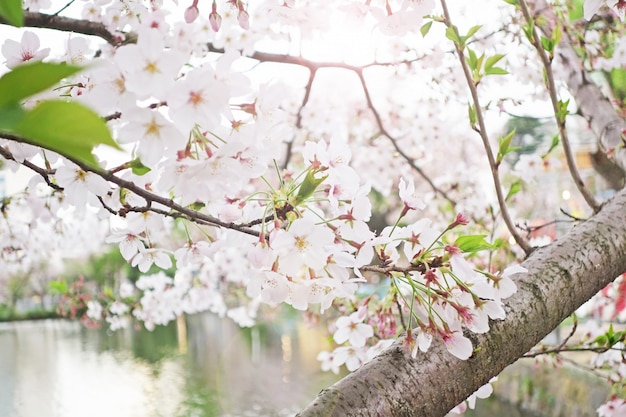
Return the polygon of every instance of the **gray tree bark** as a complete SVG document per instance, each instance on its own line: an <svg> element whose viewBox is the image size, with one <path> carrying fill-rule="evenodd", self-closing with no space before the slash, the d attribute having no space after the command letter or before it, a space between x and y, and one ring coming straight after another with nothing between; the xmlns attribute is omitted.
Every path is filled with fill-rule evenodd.
<svg viewBox="0 0 626 417"><path fill-rule="evenodd" d="M589 220L574 227L565 237L549 246L535 251L522 265L528 269L528 273L517 277L518 292L506 303L506 320L492 322L490 331L482 335L468 334L477 350L469 360L463 362L447 352L442 343L434 343L429 351L413 359L403 345L403 339L398 340L394 345L373 360L327 389L323 390L313 402L298 415L302 417L322 417L372 416L435 417L444 415L539 342L576 309L626 270L626 191L622 190L604 206L600 212Z"/></svg>

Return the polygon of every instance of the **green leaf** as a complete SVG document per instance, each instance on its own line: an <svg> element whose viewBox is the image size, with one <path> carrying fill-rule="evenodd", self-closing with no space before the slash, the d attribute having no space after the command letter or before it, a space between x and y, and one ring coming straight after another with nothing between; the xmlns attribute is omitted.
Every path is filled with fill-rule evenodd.
<svg viewBox="0 0 626 417"><path fill-rule="evenodd" d="M432 20L427 22L420 28L420 31L423 37L425 37L432 27L433 22Z"/></svg>
<svg viewBox="0 0 626 417"><path fill-rule="evenodd" d="M569 114L568 107L570 101L569 99L565 101L560 100L558 101L557 106L558 110L556 115L559 120L564 121L567 115Z"/></svg>
<svg viewBox="0 0 626 417"><path fill-rule="evenodd" d="M151 169L143 164L139 158L137 158L129 162L129 165L133 173L134 174L140 176L144 175L151 171Z"/></svg>
<svg viewBox="0 0 626 417"><path fill-rule="evenodd" d="M0 131L12 132L15 125L20 122L26 113L24 109L20 105L16 103L11 103L4 106L0 107Z"/></svg>
<svg viewBox="0 0 626 417"><path fill-rule="evenodd" d="M468 53L467 63L470 68L470 69L475 70L477 69L478 59L476 54L472 49L468 48L467 47Z"/></svg>
<svg viewBox="0 0 626 417"><path fill-rule="evenodd" d="M514 6L518 6L519 4L518 0L502 0L505 2L509 4Z"/></svg>
<svg viewBox="0 0 626 417"><path fill-rule="evenodd" d="M473 128L476 126L477 122L477 113L475 108L472 104L468 104L468 115L470 122L471 127Z"/></svg>
<svg viewBox="0 0 626 417"><path fill-rule="evenodd" d="M479 71L482 67L485 55L483 54L481 54L477 61L477 68Z"/></svg>
<svg viewBox="0 0 626 417"><path fill-rule="evenodd" d="M38 146L55 151L65 156L71 157L92 167L98 167L98 164L91 152L95 146L102 144L121 149L114 141L104 120L91 110L78 103L52 100L42 102L26 113L22 119L14 127L14 132Z"/></svg>
<svg viewBox="0 0 626 417"><path fill-rule="evenodd" d="M497 162L500 163L504 157L509 153L515 150L515 148L509 148L516 131L514 128L513 130L503 137L499 137L499 145L497 158Z"/></svg>
<svg viewBox="0 0 626 417"><path fill-rule="evenodd" d="M553 31L551 38L553 48L558 45L560 41L562 36L562 32L559 25L556 25Z"/></svg>
<svg viewBox="0 0 626 417"><path fill-rule="evenodd" d="M584 0L574 0L569 6L569 21L571 22L579 20L583 18L584 16L583 6Z"/></svg>
<svg viewBox="0 0 626 417"><path fill-rule="evenodd" d="M534 22L531 21L531 22L526 23L528 24L522 26L522 29L525 35L531 44L534 44L534 34L533 36L534 28Z"/></svg>
<svg viewBox="0 0 626 417"><path fill-rule="evenodd" d="M550 147L546 153L542 156L542 158L548 155L551 151L557 147L560 141L560 139L559 134L556 134L552 139L552 141Z"/></svg>
<svg viewBox="0 0 626 417"><path fill-rule="evenodd" d="M502 68L498 67L492 67L487 69L486 68L485 74L490 75L504 75L509 74L508 71Z"/></svg>
<svg viewBox="0 0 626 417"><path fill-rule="evenodd" d="M447 27L446 32L445 34L448 39L452 41L460 47L463 47L462 42L458 34L457 30L455 26L451 26Z"/></svg>
<svg viewBox="0 0 626 417"><path fill-rule="evenodd" d="M36 62L36 63L20 65L0 78L0 107L13 103L18 103L28 97L46 90L56 84L64 78L81 71L81 67L63 64Z"/></svg>
<svg viewBox="0 0 626 417"><path fill-rule="evenodd" d="M67 283L62 279L57 280L59 281L53 281L48 284L49 291L52 295L57 294L62 295L67 293L68 292L68 288Z"/></svg>
<svg viewBox="0 0 626 417"><path fill-rule="evenodd" d="M489 250L494 248L492 244L488 243L485 239L486 235L470 235L468 236L461 236L456 239L455 245L464 252L475 252L483 250Z"/></svg>
<svg viewBox="0 0 626 417"><path fill-rule="evenodd" d="M0 17L4 18L12 25L18 27L22 27L24 24L24 15L22 7L22 0L0 0Z"/></svg>
<svg viewBox="0 0 626 417"><path fill-rule="evenodd" d="M305 178L301 184L298 191L295 202L296 206L307 200L316 190L319 185L327 178L327 175L316 179L315 175L316 171L310 169L307 173Z"/></svg>
<svg viewBox="0 0 626 417"><path fill-rule="evenodd" d="M553 39L549 39L546 37L542 36L541 38L541 42L543 49L551 55L553 54L554 50L554 44L552 40Z"/></svg>
<svg viewBox="0 0 626 417"><path fill-rule="evenodd" d="M615 98L621 101L626 101L626 69L616 68L610 71L607 75L607 78L612 91Z"/></svg>
<svg viewBox="0 0 626 417"><path fill-rule="evenodd" d="M468 32L464 37L464 40L466 40L474 35L477 31L481 29L482 25L478 25L471 27Z"/></svg>
<svg viewBox="0 0 626 417"><path fill-rule="evenodd" d="M522 180L518 179L512 184L505 198L505 201L507 201L519 192L522 188Z"/></svg>
<svg viewBox="0 0 626 417"><path fill-rule="evenodd" d="M491 68L498 62L503 58L505 57L505 54L496 54L486 59L485 62L484 66L485 70L487 70Z"/></svg>
<svg viewBox="0 0 626 417"><path fill-rule="evenodd" d="M193 203L192 202L189 207L194 210L198 211L205 207L206 206L204 203L197 201Z"/></svg>

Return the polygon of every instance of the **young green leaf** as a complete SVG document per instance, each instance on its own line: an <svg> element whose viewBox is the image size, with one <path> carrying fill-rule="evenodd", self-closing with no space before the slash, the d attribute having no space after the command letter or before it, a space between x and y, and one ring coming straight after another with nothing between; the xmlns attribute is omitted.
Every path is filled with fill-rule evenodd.
<svg viewBox="0 0 626 417"><path fill-rule="evenodd" d="M506 56L503 54L496 54L486 59L485 62L484 66L485 70L487 70L492 67L503 58Z"/></svg>
<svg viewBox="0 0 626 417"><path fill-rule="evenodd" d="M555 47L553 40L543 36L541 38L541 43L544 50L551 56L553 55L554 49L554 45Z"/></svg>
<svg viewBox="0 0 626 417"><path fill-rule="evenodd" d="M542 158L546 156L553 150L557 147L560 141L560 139L559 134L556 134L552 139L551 145L550 146L548 150L542 157Z"/></svg>
<svg viewBox="0 0 626 417"><path fill-rule="evenodd" d="M509 74L508 71L502 68L498 67L492 67L487 69L486 68L485 74L488 75L504 75Z"/></svg>
<svg viewBox="0 0 626 417"><path fill-rule="evenodd" d="M505 201L507 201L519 192L522 188L522 180L517 179L513 184L512 184L505 198Z"/></svg>
<svg viewBox="0 0 626 417"><path fill-rule="evenodd" d="M423 37L425 37L431 29L433 22L434 21L430 20L423 25L421 26L420 31Z"/></svg>
<svg viewBox="0 0 626 417"><path fill-rule="evenodd" d="M467 48L468 52L467 62L470 69L475 70L477 69L478 62L478 58L476 54L471 48Z"/></svg>
<svg viewBox="0 0 626 417"><path fill-rule="evenodd" d="M58 279L60 280L49 282L48 286L50 294L57 295L55 294L61 295L66 294L68 291L68 286L66 282L61 278Z"/></svg>
<svg viewBox="0 0 626 417"><path fill-rule="evenodd" d="M307 173L305 178L301 184L298 191L295 202L296 206L307 200L315 192L317 188L327 177L327 175L319 178L315 178L315 171L309 170Z"/></svg>
<svg viewBox="0 0 626 417"><path fill-rule="evenodd" d="M584 16L584 10L583 8L584 0L573 0L569 5L568 9L569 9L568 21L573 22L582 19Z"/></svg>
<svg viewBox="0 0 626 417"><path fill-rule="evenodd" d="M470 126L474 129L477 123L477 113L475 108L472 104L468 104L468 115L470 122Z"/></svg>
<svg viewBox="0 0 626 417"><path fill-rule="evenodd" d="M37 62L36 63L20 65L0 78L0 107L13 103L18 103L28 97L46 90L56 84L64 78L81 71L81 67L71 65Z"/></svg>
<svg viewBox="0 0 626 417"><path fill-rule="evenodd" d="M457 30L455 26L448 26L446 30L445 34L448 39L452 41L460 47L463 47L461 39L458 34Z"/></svg>
<svg viewBox="0 0 626 417"><path fill-rule="evenodd" d="M136 158L129 162L129 165L133 173L134 174L140 176L144 175L149 172L151 171L151 169L143 164L139 158Z"/></svg>
<svg viewBox="0 0 626 417"><path fill-rule="evenodd" d="M7 22L13 26L20 27L24 26L24 15L22 7L22 0L0 0L0 17L4 18Z"/></svg>
<svg viewBox="0 0 626 417"><path fill-rule="evenodd" d="M468 33L463 37L465 41L466 40L473 36L477 31L481 29L482 25L478 25L471 27L468 31Z"/></svg>
<svg viewBox="0 0 626 417"><path fill-rule="evenodd" d="M95 146L102 144L121 149L114 141L104 120L94 112L81 104L73 102L57 101L52 100L42 102L31 110L27 111L20 121L12 128L13 132L38 146L58 152L63 155L76 159L93 167L98 167L97 162L91 152Z"/></svg>
<svg viewBox="0 0 626 417"><path fill-rule="evenodd" d="M557 106L558 110L556 115L559 120L564 121L566 117L569 113L568 108L570 100L569 99L565 101L559 100Z"/></svg>
<svg viewBox="0 0 626 417"><path fill-rule="evenodd" d="M519 148L511 148L510 145L516 131L514 128L513 130L503 137L499 137L499 147L497 157L497 162L500 163L507 154Z"/></svg>
<svg viewBox="0 0 626 417"><path fill-rule="evenodd" d="M468 236L461 236L456 239L455 245L464 252L475 252L483 250L488 250L493 249L493 245L489 243L484 239L487 235L470 235Z"/></svg>

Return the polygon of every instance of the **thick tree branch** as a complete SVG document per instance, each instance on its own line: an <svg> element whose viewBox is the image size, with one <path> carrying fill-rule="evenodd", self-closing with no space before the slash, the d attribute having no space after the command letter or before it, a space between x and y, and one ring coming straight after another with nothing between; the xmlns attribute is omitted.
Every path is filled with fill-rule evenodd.
<svg viewBox="0 0 626 417"><path fill-rule="evenodd" d="M506 320L491 323L491 331L482 335L469 334L476 348L473 356L467 361L460 360L448 353L441 342L434 343L428 352L412 360L401 339L382 354L321 393L299 416L303 417L324 416L416 416L433 417L442 416L509 365L525 354L576 309L626 270L626 191L622 191L605 204L600 212L587 221L573 228L565 237L549 246L535 250L523 264L530 272L517 278L518 291L508 302Z"/></svg>
<svg viewBox="0 0 626 417"><path fill-rule="evenodd" d="M104 24L98 22L94 22L55 15L51 15L40 13L26 11L24 14L24 26L58 30L68 32L72 32L99 37L106 41L110 44L114 46L123 42L124 37L113 34L109 31ZM7 21L0 17L0 24L9 25Z"/></svg>

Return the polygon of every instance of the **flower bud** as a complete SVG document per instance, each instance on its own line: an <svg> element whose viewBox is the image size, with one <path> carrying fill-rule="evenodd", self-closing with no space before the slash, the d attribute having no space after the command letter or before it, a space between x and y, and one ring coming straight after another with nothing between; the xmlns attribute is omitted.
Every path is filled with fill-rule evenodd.
<svg viewBox="0 0 626 417"><path fill-rule="evenodd" d="M186 9L184 13L184 18L187 24L193 23L198 17L199 15L199 9L194 4Z"/></svg>
<svg viewBox="0 0 626 417"><path fill-rule="evenodd" d="M246 10L241 9L238 13L238 20L240 27L244 29L245 30L249 29L249 15Z"/></svg>
<svg viewBox="0 0 626 417"><path fill-rule="evenodd" d="M221 26L222 21L222 17L215 11L212 11L209 16L209 20L211 27L214 32L218 32Z"/></svg>

